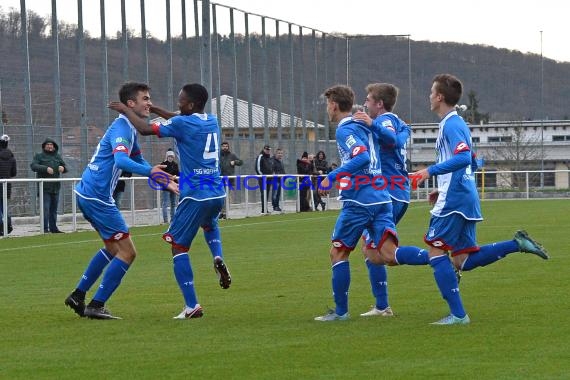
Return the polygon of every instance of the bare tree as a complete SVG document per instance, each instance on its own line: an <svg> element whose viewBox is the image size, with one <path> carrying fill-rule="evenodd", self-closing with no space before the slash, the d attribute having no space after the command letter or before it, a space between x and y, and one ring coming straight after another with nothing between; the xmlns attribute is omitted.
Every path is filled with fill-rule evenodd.
<svg viewBox="0 0 570 380"><path fill-rule="evenodd" d="M501 162L506 167L503 169L517 171L536 169L541 158L541 150L540 137L534 134L527 133L526 129L520 125L516 125L510 134L501 136L501 139L495 143L491 143L491 147L488 148L488 156L491 161ZM513 187L524 188L526 183L524 173L513 173L512 177L505 180Z"/></svg>

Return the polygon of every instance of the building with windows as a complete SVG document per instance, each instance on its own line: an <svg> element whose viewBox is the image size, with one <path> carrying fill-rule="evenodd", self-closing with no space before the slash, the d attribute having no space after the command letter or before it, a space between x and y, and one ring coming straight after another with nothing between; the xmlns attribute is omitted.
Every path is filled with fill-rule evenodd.
<svg viewBox="0 0 570 380"><path fill-rule="evenodd" d="M530 187L542 186L561 189L570 188L569 176L567 171L570 167L570 120L558 121L546 120L544 121L521 121L491 122L487 124L475 125L470 125L474 149L486 173L486 187L519 186L521 180L517 174L511 174L509 179L492 173L503 170L514 171L544 170L544 174L534 173L529 177ZM438 134L438 124L414 124L409 152L413 171L433 163L435 154L434 147ZM554 172L562 170L567 172Z"/></svg>

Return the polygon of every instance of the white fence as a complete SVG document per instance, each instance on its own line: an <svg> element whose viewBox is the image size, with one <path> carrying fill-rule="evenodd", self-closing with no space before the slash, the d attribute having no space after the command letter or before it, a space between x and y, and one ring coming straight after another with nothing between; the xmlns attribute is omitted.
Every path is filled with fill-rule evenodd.
<svg viewBox="0 0 570 380"><path fill-rule="evenodd" d="M3 209L10 212L2 214L3 234L7 236L7 218L10 213L15 230L12 236L43 233L43 183L48 182L61 182L59 213L59 223L65 225L66 232L89 228L78 209L73 190L80 178L62 178L58 179L0 179ZM498 171L488 172L482 171L476 173L481 199L525 199L548 198L570 198L570 170L552 170L548 171ZM119 206L128 224L132 226L155 225L162 223L161 200L161 191L154 191L148 184L148 179L143 177L120 178L126 182L125 195ZM235 190L231 190L229 199L226 203L226 218L241 218L261 215L261 194L256 175L230 176L236 180ZM294 175L280 175L280 183L284 185L281 191L279 204L283 212L290 213L300 212L300 199L299 182L306 176ZM412 200L423 201L434 187L435 179L431 178L420 187L412 191ZM337 189L333 188L330 194L323 199L326 203L326 209L340 209L340 202L336 199ZM314 185L308 189L308 200L311 210L315 210L313 194ZM12 183L12 200L7 199L7 183ZM266 194L267 198L266 210L272 211L271 194Z"/></svg>
<svg viewBox="0 0 570 380"><path fill-rule="evenodd" d="M4 231L4 236L7 236L7 219L10 214L14 226L27 226L18 234L16 230L12 235L31 234L36 234L44 231L43 194L43 185L47 182L61 182L58 224L62 223L66 225L65 231L76 231L83 228L87 225L78 208L73 190L80 178L61 178L59 179L0 179L0 186L3 190L3 209L10 211L2 215L2 220ZM156 191L154 186L149 186L148 178L142 177L136 177L120 178L126 182L125 195L120 202L119 206L129 226L153 225L162 224L161 198L162 191ZM236 189L228 191L230 201L226 201L226 209L225 213L227 218L239 218L257 216L261 215L261 193L256 175L229 176L237 181ZM279 204L284 213L300 212L300 194L298 181L307 176L297 175L275 175L283 185L281 191ZM337 191L333 188L330 194L324 198L328 209L338 209L341 203L336 200ZM272 213L271 194L264 190L267 201L265 214ZM311 210L315 210L312 185L308 190L308 200ZM9 182L12 186L12 200L7 200L7 186Z"/></svg>

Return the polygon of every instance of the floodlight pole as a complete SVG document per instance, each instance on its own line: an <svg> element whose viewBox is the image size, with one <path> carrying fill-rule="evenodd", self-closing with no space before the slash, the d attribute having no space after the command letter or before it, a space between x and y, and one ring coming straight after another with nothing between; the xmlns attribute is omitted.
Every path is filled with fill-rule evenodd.
<svg viewBox="0 0 570 380"><path fill-rule="evenodd" d="M540 95L540 115L541 137L541 163L540 186L542 190L544 187L544 161L545 157L544 152L544 70L543 47L543 31L540 31L540 60L541 64Z"/></svg>

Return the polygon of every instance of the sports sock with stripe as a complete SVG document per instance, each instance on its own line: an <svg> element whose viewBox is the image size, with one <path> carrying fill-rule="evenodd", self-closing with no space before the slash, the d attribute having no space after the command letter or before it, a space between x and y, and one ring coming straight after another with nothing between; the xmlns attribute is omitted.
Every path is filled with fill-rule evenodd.
<svg viewBox="0 0 570 380"><path fill-rule="evenodd" d="M430 264L433 269L436 282L442 296L448 304L452 315L462 319L466 314L462 302L459 291L458 281L451 261L447 255L443 255L430 258Z"/></svg>
<svg viewBox="0 0 570 380"><path fill-rule="evenodd" d="M337 315L345 315L348 311L348 293L350 285L350 267L348 261L340 261L332 266L332 283L333 295L336 306L335 311Z"/></svg>
<svg viewBox="0 0 570 380"><path fill-rule="evenodd" d="M127 272L130 266L125 262L119 258L114 257L109 264L104 274L100 285L93 299L104 303L110 298L113 293L117 288L121 282L124 276Z"/></svg>
<svg viewBox="0 0 570 380"><path fill-rule="evenodd" d="M376 306L379 310L383 310L389 306L388 298L388 294L387 287L388 287L386 266L371 263L367 258L365 261L368 271L372 292L376 300Z"/></svg>
<svg viewBox="0 0 570 380"><path fill-rule="evenodd" d="M175 277L184 298L186 306L193 308L198 303L193 280L193 273L190 261L189 253L185 252L175 255L173 258L173 268Z"/></svg>
<svg viewBox="0 0 570 380"><path fill-rule="evenodd" d="M468 258L464 262L462 268L463 271L469 271L478 267L486 266L503 258L507 255L519 251L519 244L514 240L510 240L508 241L498 242L482 246L481 246L479 251L474 253L469 254Z"/></svg>
<svg viewBox="0 0 570 380"><path fill-rule="evenodd" d="M91 260L82 276L77 285L77 289L85 293L88 291L100 276L107 264L110 263L113 257L106 249L102 248L95 254Z"/></svg>

